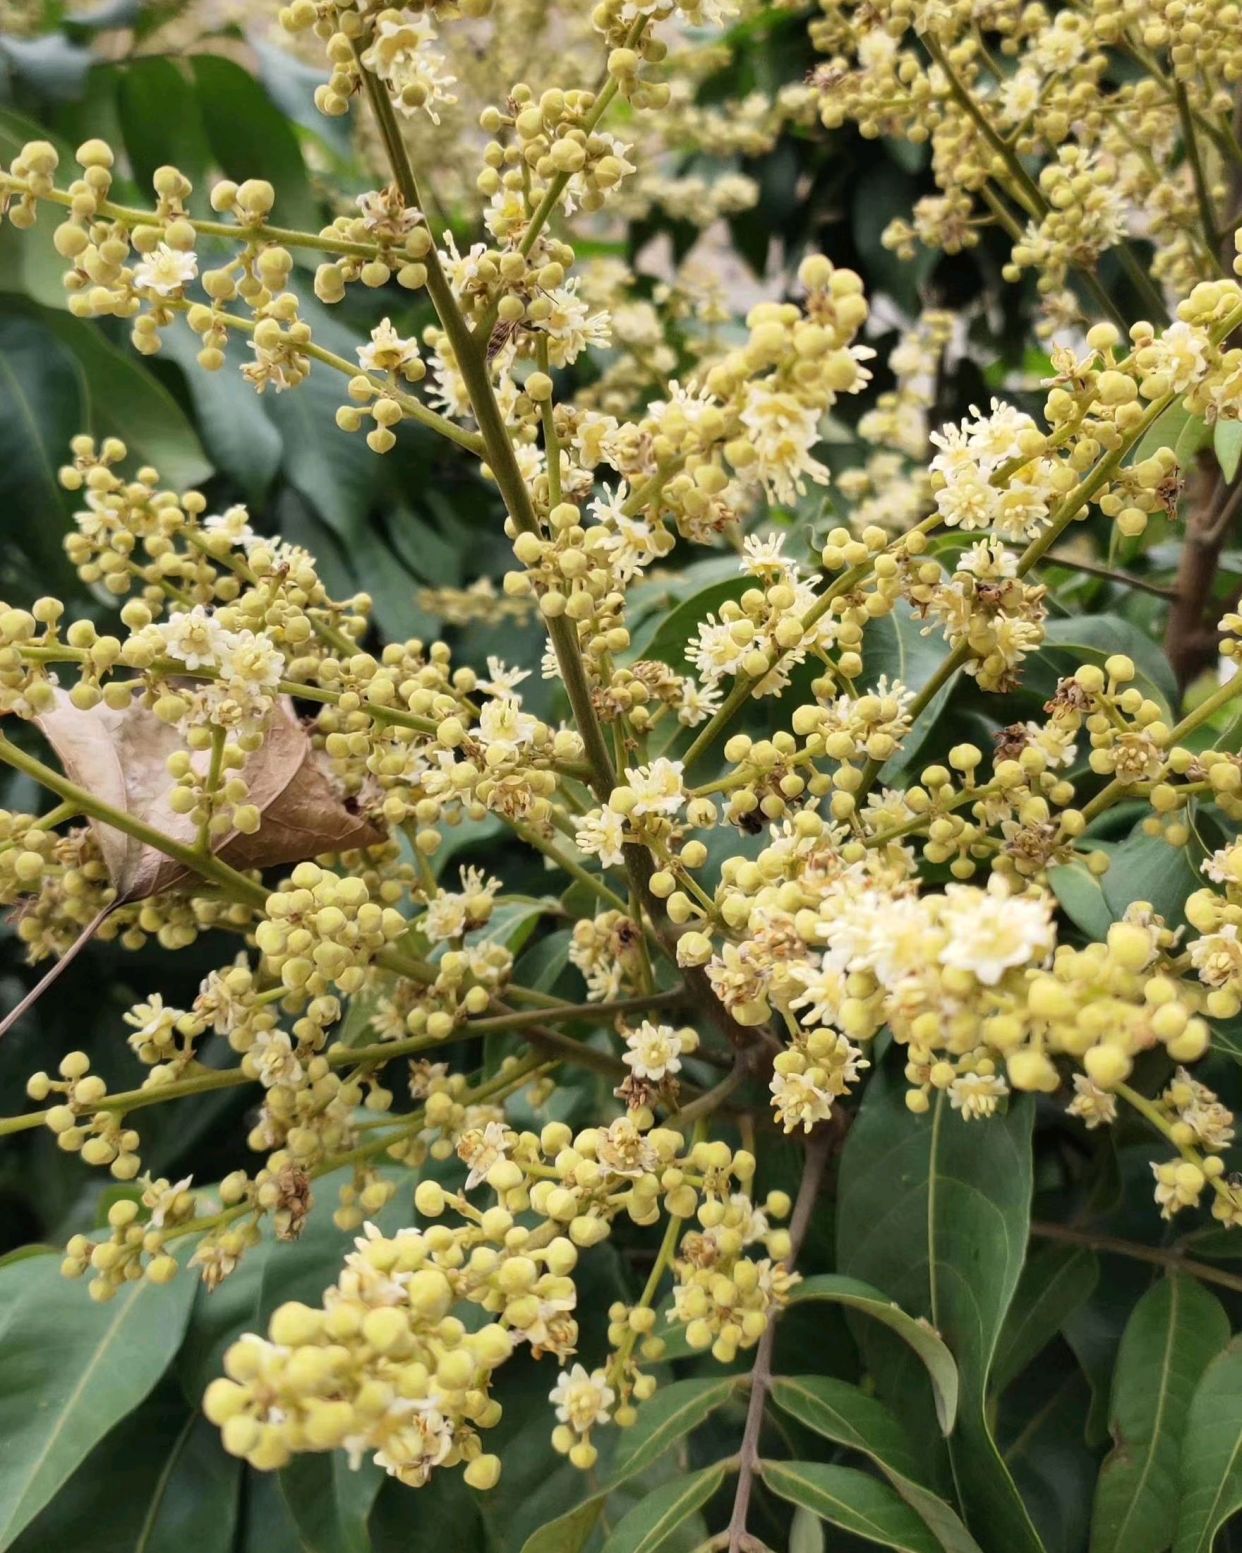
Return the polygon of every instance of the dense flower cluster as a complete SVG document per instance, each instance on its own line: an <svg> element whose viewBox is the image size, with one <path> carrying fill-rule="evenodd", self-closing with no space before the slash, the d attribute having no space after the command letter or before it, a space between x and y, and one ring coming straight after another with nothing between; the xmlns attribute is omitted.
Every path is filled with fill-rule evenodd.
<svg viewBox="0 0 1242 1553"><path fill-rule="evenodd" d="M1242 1192L1225 1164L1234 1118L1191 1069L1242 1005L1242 845L1211 854L1182 926L1135 899L1086 936L1059 914L1066 875L1098 882L1110 861L1093 822L1124 800L1142 804L1146 833L1180 846L1200 805L1242 819L1242 760L1218 717L1240 686L1225 679L1184 715L1124 651L1060 664L1041 713L927 756L928 727L957 683L999 700L1022 688L1051 641L1047 568L1059 540L1088 519L1120 547L1176 514L1186 460L1160 439L1168 412L1215 427L1242 417L1242 286L1187 214L1226 127L1214 79L1238 76L1237 30L1202 17L1188 60L1187 7L1156 7L1138 41L1131 6L865 5L823 0L811 34L829 60L812 79L733 117L697 108L667 67L670 42L730 19L727 0L601 0L572 32L570 58L588 37L603 67L597 90L510 81L478 105L477 240L466 244L425 213L417 182L419 136L460 114L480 0L383 7L364 0L292 0L281 24L324 45L331 73L315 100L331 116L362 95L393 173L315 233L274 228L275 190L261 179L215 182L206 220L178 168L158 168L149 210L115 204L113 150L89 139L68 181L49 142L27 143L0 178L10 222L51 221L73 315L127 319L140 352L188 326L203 370L227 371L230 337L246 341L245 380L259 393L295 392L312 373L341 375L337 427L383 456L413 421L477 460L503 505L512 561L499 594L485 584L434 600L448 624L489 613L547 631L542 671L568 712L541 714L524 669L457 662L449 641L374 640L369 597L334 598L308 551L262 534L262 515L167 488L116 439L75 438L60 481L80 502L66 550L82 581L120 609L106 629L49 597L0 611L0 709L43 734L63 772L0 736L0 758L55 793L56 809L0 814L0 893L34 962L64 955L86 933L178 950L209 928L230 936L228 957L181 1009L151 990L124 1019L140 1086L113 1093L80 1051L29 1080L30 1124L134 1189L98 1237L74 1236L63 1265L104 1301L130 1280L173 1278L178 1240L213 1289L263 1236L298 1237L321 1176L347 1170L335 1222L361 1235L319 1306L290 1302L230 1349L204 1404L229 1450L262 1470L338 1447L414 1485L457 1465L476 1489L496 1484L497 1375L519 1347L554 1359L552 1445L583 1470L597 1462L596 1430L632 1425L672 1331L727 1365L760 1343L796 1283L789 1195L759 1187L758 1137L824 1137L896 1045L913 1126L933 1107L985 1126L1019 1091L1056 1095L1087 1129L1135 1110L1175 1151L1155 1164L1155 1199L1166 1218L1209 1197L1224 1226L1242 1223ZM1036 267L1051 321L1077 312L1069 286L1144 226L1158 249L1149 317L1098 322L1054 349L1038 406L999 398L933 430L938 366L962 333L938 307L906 321L856 427L861 459L837 480L831 528L819 524L825 416L871 383L863 279L816 252L736 321L721 287L680 272L653 297L604 259L578 265L568 218L697 202L699 191L644 164L645 113L745 155L807 115L928 141L939 189L889 232L893 247L973 245L985 220L1012 233L1012 274ZM207 1190L142 1174L142 1109L229 1085L254 1086L247 1145L261 1160ZM608 1356L592 1369L579 1360L577 1264L621 1224L663 1234L644 1294L608 1310ZM507 896L503 867L452 864L453 831L479 820L505 827L571 885L561 899ZM314 253L319 301L382 287L391 309L346 358L317 341L293 276L296 247ZM712 546L711 599L670 649L636 603L669 556ZM579 1003L524 982L508 906L567 922L562 963L582 984ZM561 1063L608 1078L599 1119L573 1128L547 1109ZM1158 178L1138 148L1181 136L1182 161ZM1112 79L1116 50L1160 55L1140 82ZM1170 1074L1152 1099L1129 1083L1146 1056ZM402 294L425 293L436 321L415 333ZM411 1223L385 1234L375 1218L405 1194ZM751 197L738 178L715 189L713 214ZM1225 613L1222 656L1238 656L1242 616ZM629 105L624 139L606 117L617 98Z"/></svg>

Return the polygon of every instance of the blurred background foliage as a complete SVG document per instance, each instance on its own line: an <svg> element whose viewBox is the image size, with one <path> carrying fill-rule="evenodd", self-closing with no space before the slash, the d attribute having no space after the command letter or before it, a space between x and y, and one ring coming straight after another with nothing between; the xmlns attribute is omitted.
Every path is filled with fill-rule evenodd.
<svg viewBox="0 0 1242 1553"><path fill-rule="evenodd" d="M490 653L537 670L542 632L493 615L460 626L436 612L436 594L502 575L510 561L496 498L463 458L407 422L391 455L379 459L332 424L340 385L324 372L290 395L257 397L236 371L200 372L189 332L173 328L155 359L133 353L124 324L70 318L46 221L33 235L0 230L0 595L17 605L50 591L102 622L114 607L79 584L60 548L74 502L55 478L74 433L117 434L171 486L202 488L215 512L242 501L255 528L307 547L335 596L369 592L378 640L445 635L460 661L481 665ZM291 1296L315 1300L335 1275L346 1240L325 1210L275 1259L263 1247L212 1297L179 1279L174 1293L142 1287L100 1311L45 1258L29 1258L9 1342L39 1354L72 1327L117 1423L14 1543L0 1530L0 1548L157 1553L192 1545L197 1553L413 1553L521 1547L526 1534L582 1495L581 1479L546 1448L546 1367L515 1359L502 1432L505 1475L498 1493L479 1500L447 1473L416 1494L316 1456L265 1479L227 1457L195 1409L226 1343ZM171 161L204 189L213 173L271 179L281 221L317 229L338 199L375 185L351 122L322 120L310 104L317 73L274 43L259 7L108 0L91 9L0 1L0 154L48 137L66 153L87 135L104 135L123 157L114 198L143 204L155 166ZM902 326L928 305L961 309L967 332L939 381L931 423L956 418L1000 389L1034 410L1049 358L1033 344L1031 295L1002 281L999 245L902 262L880 245L882 229L932 187L921 148L840 132L788 130L760 157L683 164L710 178L738 169L758 181L759 200L718 234L656 214L603 234L588 251L625 257L656 288L662 271L642 258L661 244L677 262L705 241L739 255L738 295L781 293L808 248L861 271L873 302L878 392L890 384L882 365ZM1152 1276L1142 1262L1037 1238L1006 1332L994 1406L1006 1455L1051 1553L1084 1550L1096 1465L1106 1450L1110 1384L1122 1331ZM120 1015L153 987L183 1005L221 952L206 938L180 954L92 945L0 1046L0 1093L18 1110L26 1075L80 1046L114 1088L133 1080ZM985 698L959 682L933 705L934 743L905 752L911 761L1033 715L1064 672L1122 649L1136 657L1146 689L1172 701L1177 691L1151 632L1161 601L1099 579L1058 570L1049 641L1016 693ZM1087 1135L1040 1101L1034 1217L1149 1242L1163 1233L1150 1205L1149 1145L1126 1127ZM116 1190L36 1130L0 1150L0 1250L54 1244L98 1224ZM1202 857L1220 841L1204 831L1183 859L1138 833L1124 808L1110 818L1115 868L1103 882L1069 869L1057 883L1068 936L1100 936L1127 899L1147 898L1177 921ZM681 553L633 594L632 630L642 652L678 663L694 624L738 583L733 557ZM191 1108L153 1108L142 1128L150 1172L210 1183L235 1166L246 1097L227 1090ZM699 101L717 104L802 77L814 67L803 11L770 6L736 29L731 54L699 84ZM313 300L308 269L293 276L318 340L343 355L387 312L405 335L429 321L424 301L356 288L330 313ZM776 1366L856 1377L861 1367L851 1331L834 1308L809 1305L781 1322ZM916 690L943 656L905 616L874 626L866 677L896 672ZM585 1360L599 1344L607 1303L636 1276L623 1234L585 1260ZM453 865L481 849L514 891L541 892L539 867L486 823L454 836ZM804 1265L827 1270L868 1205L825 1191ZM553 923L528 942L520 973L556 987L567 933ZM753 1528L774 1547L824 1547L765 1495ZM10 1007L34 979L15 935L0 934L0 1002ZM589 1074L568 1079L557 1103L571 1122L595 1117L601 1082ZM837 519L820 490L794 511L767 515L806 535ZM1160 583L1171 577L1176 550L1156 533L1128 563ZM736 1427L736 1402L696 1434L687 1464L719 1458L718 1430ZM1202 1229L1187 1250L1226 1271L1242 1246ZM829 426L825 457L840 470L862 457L846 421ZM793 1185L795 1146L773 1142L763 1187ZM1231 1106L1242 1100L1234 1063L1221 1054L1205 1075ZM39 796L10 774L0 794L6 808L37 808ZM50 1364L21 1383L54 1398L67 1370ZM536 676L523 688L547 711L555 690ZM680 1377L719 1372L713 1361L681 1360ZM700 1534L693 1519L668 1547L690 1548ZM105 1345L119 1310L131 1341ZM1238 1328L1242 1296L1217 1288ZM640 1480L646 1493L674 1469L666 1463ZM444 211L468 239L470 212ZM834 1530L833 1550L868 1546ZM402 1195L386 1213L394 1225L409 1207ZM1222 577L1242 571L1227 553Z"/></svg>

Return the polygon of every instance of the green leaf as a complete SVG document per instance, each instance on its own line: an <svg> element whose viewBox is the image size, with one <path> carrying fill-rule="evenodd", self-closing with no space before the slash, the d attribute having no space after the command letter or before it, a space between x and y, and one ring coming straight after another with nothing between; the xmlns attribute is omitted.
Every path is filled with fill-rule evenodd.
<svg viewBox="0 0 1242 1553"><path fill-rule="evenodd" d="M66 261L55 251L53 235L61 214L44 204L33 229L22 232L6 221L0 229L0 291L29 297L46 306L61 310L67 309L67 295L63 283ZM59 152L62 166L72 159L72 148L35 121L6 108L0 108L0 160L7 166L28 141L49 138Z"/></svg>
<svg viewBox="0 0 1242 1553"><path fill-rule="evenodd" d="M1183 1449L1183 1434L1194 1393L1209 1363L1229 1341L1229 1321L1219 1301L1191 1277L1165 1277L1139 1301L1125 1329L1115 1369L1109 1421L1115 1445L1099 1471L1092 1523L1091 1553L1160 1553L1172 1540L1177 1522L1178 1491L1181 1474L1194 1452Z"/></svg>
<svg viewBox="0 0 1242 1553"><path fill-rule="evenodd" d="M788 1545L789 1553L824 1553L825 1543L823 1523L817 1515L801 1506L795 1509L791 1522Z"/></svg>
<svg viewBox="0 0 1242 1553"><path fill-rule="evenodd" d="M939 1335L926 1321L914 1318L878 1289L858 1279L836 1274L808 1276L791 1290L790 1304L811 1300L828 1300L858 1311L890 1328L922 1360L932 1385L940 1427L946 1435L953 1430L958 1405L959 1377L954 1357Z"/></svg>
<svg viewBox="0 0 1242 1553"><path fill-rule="evenodd" d="M1088 1299L1099 1279L1099 1260L1091 1251L1076 1246L1052 1244L1038 1249L1025 1264L997 1346L990 1381L993 1391L998 1392L1019 1375L1057 1335L1066 1319Z"/></svg>
<svg viewBox="0 0 1242 1553"><path fill-rule="evenodd" d="M1226 484L1231 484L1236 478L1242 457L1242 421L1221 419L1216 422L1213 439L1214 452Z"/></svg>
<svg viewBox="0 0 1242 1553"><path fill-rule="evenodd" d="M97 438L113 434L125 442L131 456L156 468L164 484L179 489L193 488L209 478L214 470L189 419L165 386L143 366L133 352L115 348L96 325L60 313L42 312L41 321L73 352L82 370L89 391L89 429Z"/></svg>
<svg viewBox="0 0 1242 1553"><path fill-rule="evenodd" d="M1195 1390L1186 1420L1181 1460L1181 1497L1173 1553L1211 1553L1217 1532L1242 1505L1242 1336L1238 1336L1210 1362Z"/></svg>
<svg viewBox="0 0 1242 1553"><path fill-rule="evenodd" d="M230 339L225 366L215 373L202 370L195 358L201 342L180 322L163 333L163 354L176 362L182 371L200 434L216 466L235 481L249 501L257 504L266 494L281 464L283 445L281 435L272 419L263 412L256 392L239 373L244 351L240 342Z"/></svg>
<svg viewBox="0 0 1242 1553"><path fill-rule="evenodd" d="M1050 620L1045 626L1045 643L1038 657L1050 660L1062 675L1088 664L1102 667L1112 654L1125 654L1133 660L1136 674L1132 684L1168 712L1178 703L1178 688L1171 665L1161 647L1129 620L1113 613Z"/></svg>
<svg viewBox="0 0 1242 1553"><path fill-rule="evenodd" d="M923 1522L890 1486L857 1469L802 1461L764 1461L759 1464L763 1482L777 1495L818 1515L822 1520L876 1544L906 1553L941 1553L941 1547Z"/></svg>
<svg viewBox="0 0 1242 1553"><path fill-rule="evenodd" d="M189 1545L198 1553L232 1553L243 1465L223 1451L218 1429L187 1406L174 1383L166 1380L155 1393L112 1429L14 1544L13 1553L41 1553L80 1546L84 1527L91 1527L90 1553L180 1553Z"/></svg>
<svg viewBox="0 0 1242 1553"><path fill-rule="evenodd" d="M56 1257L39 1257L8 1265L0 1274L0 1338L7 1358L0 1370L0 1433L6 1444L0 1459L0 1551L9 1547L22 1528L44 1507L103 1436L148 1395L177 1352L193 1298L196 1282L185 1274L164 1288L142 1281L125 1286L112 1301L101 1305L90 1300L82 1286L63 1277Z"/></svg>
<svg viewBox="0 0 1242 1553"><path fill-rule="evenodd" d="M1206 432L1206 428L1201 418L1190 413L1180 400L1169 406L1156 420L1139 441L1127 463L1132 466L1150 457L1160 448L1178 449L1184 439L1195 435L1193 428L1200 427Z"/></svg>
<svg viewBox="0 0 1242 1553"><path fill-rule="evenodd" d="M602 1553L656 1553L688 1518L711 1498L723 1483L726 1475L725 1463L718 1463L697 1472L680 1476L656 1489L625 1515L605 1542Z"/></svg>
<svg viewBox="0 0 1242 1553"><path fill-rule="evenodd" d="M1104 941L1115 917L1105 896L1101 877L1093 874L1087 866L1076 858L1072 863L1050 867L1047 872L1048 882L1059 905L1072 922L1092 940Z"/></svg>
<svg viewBox="0 0 1242 1553"><path fill-rule="evenodd" d="M68 527L66 497L57 480L57 470L70 457L69 440L85 427L87 415L86 381L77 360L48 330L30 318L0 316L0 500L11 517L20 519L22 542L50 582L72 576L60 542Z"/></svg>
<svg viewBox="0 0 1242 1553"><path fill-rule="evenodd" d="M659 623L653 634L635 650L637 659L654 659L667 663L680 673L692 672L685 650L711 613L718 617L720 606L726 601L738 599L747 588L753 586L753 578L734 575L709 585L677 605L662 617L656 616Z"/></svg>
<svg viewBox="0 0 1242 1553"><path fill-rule="evenodd" d="M206 215L209 209L203 187L212 152L207 140L194 82L175 60L166 56L156 55L127 60L117 71L116 108L134 178L149 199L156 168L172 163L194 183L199 213Z"/></svg>
<svg viewBox="0 0 1242 1553"><path fill-rule="evenodd" d="M226 175L240 182L247 178L264 178L272 184L277 194L272 219L278 225L318 231L320 214L308 180L297 138L289 123L251 74L235 62L220 55L199 53L191 61L208 142L214 157Z"/></svg>
<svg viewBox="0 0 1242 1553"><path fill-rule="evenodd" d="M1148 901L1172 928L1185 923L1185 904L1191 894L1204 884L1198 865L1208 853L1193 834L1186 847L1173 847L1160 836L1152 837L1137 829L1112 852L1109 871L1102 877L1102 892L1114 919L1122 917L1127 907L1135 901Z"/></svg>
<svg viewBox="0 0 1242 1553"><path fill-rule="evenodd" d="M948 1444L966 1520L988 1553L1042 1553L1042 1546L993 1439L986 1411L988 1378L999 1338L1021 1272L1029 1230L1032 1104L1023 1096L984 1126L963 1120L939 1094L928 1117L912 1119L905 1104L903 1081L882 1070L873 1077L843 1151L838 1216L838 1255L843 1270L877 1285L909 1312L929 1318L957 1361L961 1387L960 1420ZM890 1405L909 1403L909 1361L862 1333L864 1355Z"/></svg>
<svg viewBox="0 0 1242 1553"><path fill-rule="evenodd" d="M328 1457L315 1454L299 1455L279 1473L280 1486L289 1514L298 1529L308 1553L370 1553L371 1544L367 1528L368 1518L386 1474L369 1460L353 1471L346 1457L339 1450Z"/></svg>
<svg viewBox="0 0 1242 1553"><path fill-rule="evenodd" d="M588 1540L599 1519L609 1494L617 1487L651 1467L661 1456L727 1402L738 1384L733 1377L681 1380L658 1390L652 1398L641 1406L636 1424L622 1434L615 1459L605 1487L564 1514L538 1528L525 1542L521 1553L578 1553Z"/></svg>
<svg viewBox="0 0 1242 1553"><path fill-rule="evenodd" d="M933 1533L945 1553L978 1553L978 1546L951 1506L919 1481L920 1474L903 1427L885 1405L846 1382L831 1377L805 1376L774 1379L770 1390L773 1402L807 1427L833 1441L870 1456L894 1488Z"/></svg>

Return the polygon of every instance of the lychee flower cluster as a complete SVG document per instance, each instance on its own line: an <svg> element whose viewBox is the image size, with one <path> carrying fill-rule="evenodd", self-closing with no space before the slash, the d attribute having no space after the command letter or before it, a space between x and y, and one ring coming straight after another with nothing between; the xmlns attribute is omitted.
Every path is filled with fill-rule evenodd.
<svg viewBox="0 0 1242 1553"><path fill-rule="evenodd" d="M77 508L65 553L99 606L77 619L54 596L0 608L0 714L0 761L51 795L0 814L0 896L33 963L64 960L90 938L175 952L210 932L220 958L181 1007L140 983L115 1035L136 1087L114 1089L77 1050L29 1078L31 1109L0 1121L0 1133L39 1128L131 1190L63 1261L98 1300L189 1272L213 1290L265 1239L297 1240L332 1176L334 1224L358 1239L320 1301L288 1304L231 1346L203 1405L229 1452L263 1471L336 1449L417 1488L445 1467L485 1491L502 1470L488 1445L514 1354L545 1364L551 1446L585 1472L654 1392L670 1336L724 1364L769 1355L772 1328L796 1286L800 1215L768 1174L772 1140L813 1153L844 1133L880 1067L904 1073L911 1129L951 1114L982 1130L1025 1094L1054 1095L1085 1132L1134 1114L1169 1147L1154 1166L1156 1207L1167 1218L1205 1204L1225 1228L1242 1222L1242 1194L1227 1164L1235 1120L1195 1067L1242 1004L1242 759L1231 720L1242 619L1230 604L1211 637L1210 669L1184 705L1145 655L1060 638L1062 568L1115 585L1176 528L1201 445L1242 417L1242 287L1221 258L1222 87L1242 71L1234 23L1177 5L821 4L810 34L828 62L775 99L703 107L691 87L728 57L726 0L603 0L565 20L565 80L518 79L473 24L510 0L291 0L280 25L328 60L319 109L355 119L371 179L314 232L283 227L270 183L224 179L199 192L177 167L157 168L147 209L115 202L116 155L91 138L67 173L51 143L29 142L0 175L0 199L16 229L48 223L74 317L125 319L141 353L188 327L203 371L237 371L257 393L298 393L311 375L341 380L334 430L388 455L413 423L473 462L505 547L502 575L423 597L449 639L379 632L368 594L336 598L312 553L271 534L269 514L167 487L116 438L74 437L58 478ZM994 222L1010 239L1010 277L1034 267L1049 325L1091 314L1019 391L937 413L942 365L972 348L967 322L935 307L903 320L873 393L875 322L860 274L818 253L791 253L785 282L735 316L728 284L692 254L657 280L598 247L598 233L659 206L706 221L755 197L751 179L674 170L666 148L753 157L821 121L928 142L937 190L888 231L890 246L965 250ZM144 1174L143 1110L242 1088L251 1163L207 1187ZM1126 841L1187 847L1205 811L1223 833L1184 909L1099 890ZM620 1227L612 1249L647 1274L606 1307L605 1353L594 1354L578 1267ZM452 628L481 620L536 632L544 653L467 662ZM350 353L322 345L304 291L326 305L380 291ZM1129 316L1097 277L1101 259L1124 271L1144 316ZM461 149L426 200L428 149L453 133ZM1137 235L1155 244L1152 272L1134 271ZM1139 578L1167 606L1186 597Z"/></svg>

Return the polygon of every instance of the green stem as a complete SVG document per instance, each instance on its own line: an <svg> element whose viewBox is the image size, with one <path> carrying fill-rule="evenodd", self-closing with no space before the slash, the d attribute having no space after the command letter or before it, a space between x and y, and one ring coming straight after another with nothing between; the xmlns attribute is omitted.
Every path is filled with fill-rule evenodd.
<svg viewBox="0 0 1242 1553"><path fill-rule="evenodd" d="M363 259L390 258L393 254L379 245L266 224L242 225L182 215L176 218L187 222L199 235L219 237L251 245L277 243L289 247L299 247ZM168 219L153 211L104 200L94 207L98 216L130 226L166 226ZM73 207L74 197L68 191L57 188L34 193L28 181L0 171L0 189L27 195L67 208Z"/></svg>

